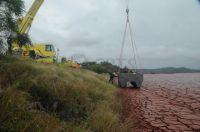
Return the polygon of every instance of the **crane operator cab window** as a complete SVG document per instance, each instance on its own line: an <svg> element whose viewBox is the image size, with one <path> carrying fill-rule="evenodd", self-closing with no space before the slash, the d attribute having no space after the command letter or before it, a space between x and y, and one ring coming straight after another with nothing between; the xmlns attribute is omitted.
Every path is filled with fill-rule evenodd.
<svg viewBox="0 0 200 132"><path fill-rule="evenodd" d="M54 52L55 50L53 45L46 45L45 48L46 51L49 52Z"/></svg>

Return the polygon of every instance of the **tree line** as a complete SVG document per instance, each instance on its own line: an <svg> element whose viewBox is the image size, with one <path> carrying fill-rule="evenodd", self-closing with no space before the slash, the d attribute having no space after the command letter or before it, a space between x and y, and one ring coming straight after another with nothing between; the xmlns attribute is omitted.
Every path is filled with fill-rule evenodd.
<svg viewBox="0 0 200 132"><path fill-rule="evenodd" d="M83 69L87 69L95 72L100 74L105 73L111 73L120 69L119 67L108 62L99 62L101 63L93 62L85 62L81 64Z"/></svg>

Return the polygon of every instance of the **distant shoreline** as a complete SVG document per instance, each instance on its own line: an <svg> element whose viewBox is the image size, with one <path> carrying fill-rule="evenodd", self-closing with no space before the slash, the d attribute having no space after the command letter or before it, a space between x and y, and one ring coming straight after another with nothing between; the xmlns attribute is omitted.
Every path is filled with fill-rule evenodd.
<svg viewBox="0 0 200 132"><path fill-rule="evenodd" d="M153 74L157 75L162 74L168 75L169 74L169 75L174 74L200 74L200 72L196 72L196 73L142 73L145 75L155 75Z"/></svg>
<svg viewBox="0 0 200 132"><path fill-rule="evenodd" d="M200 73L200 70L186 68L182 67L180 68L168 67L170 68L166 68L154 69L142 69L138 70L141 71L145 74L170 74L185 73Z"/></svg>

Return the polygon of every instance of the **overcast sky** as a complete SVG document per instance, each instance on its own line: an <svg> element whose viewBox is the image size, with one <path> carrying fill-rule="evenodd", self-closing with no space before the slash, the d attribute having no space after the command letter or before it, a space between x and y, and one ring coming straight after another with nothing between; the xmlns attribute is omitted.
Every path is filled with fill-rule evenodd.
<svg viewBox="0 0 200 132"><path fill-rule="evenodd" d="M60 49L60 55L68 57L74 55L85 55L89 60L100 59L110 60L119 58L126 17L125 11L126 7L126 0L45 0L45 1L38 13L33 23L29 33L32 39L33 43L40 42L53 44L55 47ZM197 0L130 0L129 4L130 8L130 16L131 22L134 32L134 39L135 39L139 54L142 68L154 68L174 66L177 67L186 67L200 69L200 5ZM124 58L128 59L133 56L129 37L128 35L125 49ZM28 10L34 0L25 0L26 8Z"/></svg>

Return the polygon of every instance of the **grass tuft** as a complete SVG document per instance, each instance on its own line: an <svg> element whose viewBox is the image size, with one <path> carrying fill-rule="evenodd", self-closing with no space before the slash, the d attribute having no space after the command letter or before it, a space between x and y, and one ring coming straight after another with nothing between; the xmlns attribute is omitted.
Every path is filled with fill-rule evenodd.
<svg viewBox="0 0 200 132"><path fill-rule="evenodd" d="M7 131L11 132L18 131L40 131L44 132L52 131L87 132L124 132L128 131L128 125L120 120L121 105L116 93L116 88L107 82L106 77L87 70L78 70L65 67L60 67L56 65L51 65L37 64L30 61L19 60L8 57L1 57L0 62L0 131Z"/></svg>

